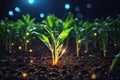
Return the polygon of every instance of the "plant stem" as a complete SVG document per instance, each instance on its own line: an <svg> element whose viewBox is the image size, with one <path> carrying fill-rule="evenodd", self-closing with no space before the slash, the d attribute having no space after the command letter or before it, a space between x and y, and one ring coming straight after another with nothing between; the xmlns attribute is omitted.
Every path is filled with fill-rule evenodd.
<svg viewBox="0 0 120 80"><path fill-rule="evenodd" d="M77 39L76 41L76 49L77 57L79 57L79 44Z"/></svg>

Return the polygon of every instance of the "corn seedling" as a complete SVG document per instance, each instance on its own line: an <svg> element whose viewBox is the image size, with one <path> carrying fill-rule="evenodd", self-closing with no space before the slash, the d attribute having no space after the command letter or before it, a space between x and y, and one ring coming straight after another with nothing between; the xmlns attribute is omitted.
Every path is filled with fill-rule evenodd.
<svg viewBox="0 0 120 80"><path fill-rule="evenodd" d="M22 43L24 47L25 51L27 51L27 46L30 41L30 40L32 37L32 32L34 29L34 24L35 18L31 19L30 15L28 13L27 15L23 15L23 20L19 19L18 20L18 24L19 38L20 40L18 41L22 42Z"/></svg>

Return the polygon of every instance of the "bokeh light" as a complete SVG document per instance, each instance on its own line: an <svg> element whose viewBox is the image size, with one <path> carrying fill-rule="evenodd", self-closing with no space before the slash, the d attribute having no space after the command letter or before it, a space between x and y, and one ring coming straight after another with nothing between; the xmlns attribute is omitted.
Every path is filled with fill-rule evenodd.
<svg viewBox="0 0 120 80"><path fill-rule="evenodd" d="M65 4L65 9L70 9L70 4Z"/></svg>
<svg viewBox="0 0 120 80"><path fill-rule="evenodd" d="M89 10L92 6L91 3L87 3L86 6Z"/></svg>
<svg viewBox="0 0 120 80"><path fill-rule="evenodd" d="M82 19L83 18L83 14L82 13L78 13L77 12L76 17Z"/></svg>
<svg viewBox="0 0 120 80"><path fill-rule="evenodd" d="M40 18L44 18L45 16L45 14L44 13L40 13Z"/></svg>
<svg viewBox="0 0 120 80"><path fill-rule="evenodd" d="M21 12L21 9L19 7L15 7L15 11L19 13Z"/></svg>
<svg viewBox="0 0 120 80"><path fill-rule="evenodd" d="M28 0L29 4L33 4L34 2L34 0Z"/></svg>
<svg viewBox="0 0 120 80"><path fill-rule="evenodd" d="M80 10L80 9L77 5L75 8L76 13L77 12L81 11Z"/></svg>
<svg viewBox="0 0 120 80"><path fill-rule="evenodd" d="M9 11L8 13L10 16L14 16L14 15L13 11Z"/></svg>

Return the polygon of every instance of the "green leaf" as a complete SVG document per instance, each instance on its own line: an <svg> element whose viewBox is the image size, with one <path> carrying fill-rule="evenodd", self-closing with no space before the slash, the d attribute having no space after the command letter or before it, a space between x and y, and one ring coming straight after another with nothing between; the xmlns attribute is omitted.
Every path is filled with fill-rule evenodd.
<svg viewBox="0 0 120 80"><path fill-rule="evenodd" d="M64 39L68 36L72 28L68 29L66 29L62 31L60 35L58 37L56 41L57 41L57 46L59 46Z"/></svg>
<svg viewBox="0 0 120 80"><path fill-rule="evenodd" d="M38 38L45 43L46 46L50 49L51 49L51 47L48 37L43 34L39 33L41 34L38 34Z"/></svg>
<svg viewBox="0 0 120 80"><path fill-rule="evenodd" d="M46 26L44 26L44 29L48 32L52 39L54 39L54 35L53 32L50 27Z"/></svg>
<svg viewBox="0 0 120 80"><path fill-rule="evenodd" d="M70 13L69 13L64 23L64 27L65 29L69 28L74 19L73 20L73 15Z"/></svg>
<svg viewBox="0 0 120 80"><path fill-rule="evenodd" d="M120 60L120 53L116 55L114 59L113 59L111 64L110 67L110 71L114 68L115 64L119 61L117 60Z"/></svg>
<svg viewBox="0 0 120 80"><path fill-rule="evenodd" d="M61 52L63 45L64 44L62 44L58 46L57 51L58 54Z"/></svg>

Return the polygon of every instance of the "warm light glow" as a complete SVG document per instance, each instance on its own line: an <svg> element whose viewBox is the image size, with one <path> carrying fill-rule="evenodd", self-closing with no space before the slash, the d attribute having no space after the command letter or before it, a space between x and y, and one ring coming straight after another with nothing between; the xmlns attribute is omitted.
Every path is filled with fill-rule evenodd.
<svg viewBox="0 0 120 80"><path fill-rule="evenodd" d="M27 40L26 43L29 43L29 40Z"/></svg>
<svg viewBox="0 0 120 80"><path fill-rule="evenodd" d="M89 51L86 50L83 52L87 53Z"/></svg>
<svg viewBox="0 0 120 80"><path fill-rule="evenodd" d="M91 79L94 80L97 78L96 74L93 73L91 76Z"/></svg>
<svg viewBox="0 0 120 80"><path fill-rule="evenodd" d="M78 40L78 44L82 43L81 42L81 40Z"/></svg>
<svg viewBox="0 0 120 80"><path fill-rule="evenodd" d="M14 46L14 43L10 44L13 46Z"/></svg>
<svg viewBox="0 0 120 80"><path fill-rule="evenodd" d="M29 51L31 54L33 50L31 49Z"/></svg>
<svg viewBox="0 0 120 80"><path fill-rule="evenodd" d="M62 54L64 54L66 52L66 48L62 50Z"/></svg>
<svg viewBox="0 0 120 80"><path fill-rule="evenodd" d="M31 59L30 62L32 65L34 62L34 60Z"/></svg>
<svg viewBox="0 0 120 80"><path fill-rule="evenodd" d="M65 52L66 54L66 49L67 48L63 49L59 57L60 58Z"/></svg>
<svg viewBox="0 0 120 80"><path fill-rule="evenodd" d="M21 46L18 47L20 51L22 48Z"/></svg>
<svg viewBox="0 0 120 80"><path fill-rule="evenodd" d="M114 44L115 48L117 45L115 42Z"/></svg>
<svg viewBox="0 0 120 80"><path fill-rule="evenodd" d="M25 39L25 36L23 36L23 39Z"/></svg>
<svg viewBox="0 0 120 80"><path fill-rule="evenodd" d="M27 32L26 35L29 36L29 32Z"/></svg>
<svg viewBox="0 0 120 80"><path fill-rule="evenodd" d="M97 33L92 34L95 36L97 36Z"/></svg>
<svg viewBox="0 0 120 80"><path fill-rule="evenodd" d="M22 75L23 78L25 78L29 75L27 73L23 72Z"/></svg>

